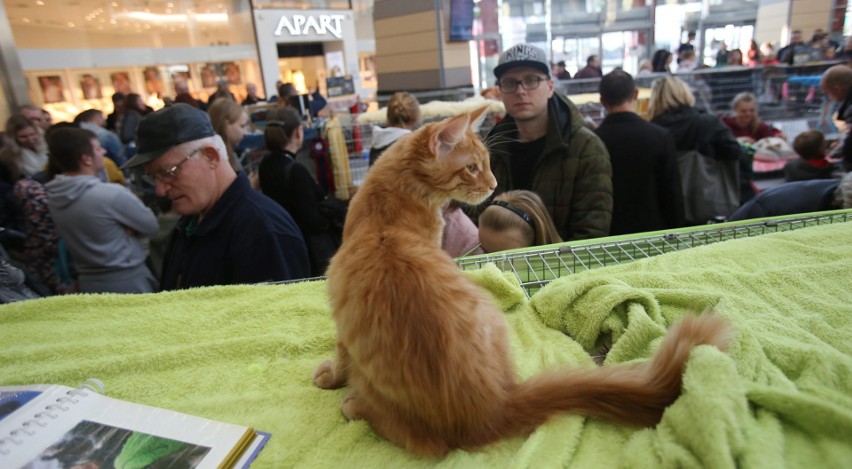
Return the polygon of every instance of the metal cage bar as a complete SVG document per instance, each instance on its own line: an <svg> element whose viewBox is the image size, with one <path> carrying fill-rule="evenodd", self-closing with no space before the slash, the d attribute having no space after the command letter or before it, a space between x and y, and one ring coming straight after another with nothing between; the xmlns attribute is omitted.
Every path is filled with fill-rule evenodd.
<svg viewBox="0 0 852 469"><path fill-rule="evenodd" d="M493 263L500 269L514 274L529 297L545 285L560 277L588 270L631 262L636 260L730 240L760 236L768 233L785 232L818 225L848 222L852 221L852 210L839 212L787 218L766 219L743 224L743 222L718 224L702 229L686 228L667 233L658 233L632 238L596 242L592 240L586 244L577 244L554 246L517 252L499 253L458 259L457 263L462 270L476 270L488 263Z"/></svg>

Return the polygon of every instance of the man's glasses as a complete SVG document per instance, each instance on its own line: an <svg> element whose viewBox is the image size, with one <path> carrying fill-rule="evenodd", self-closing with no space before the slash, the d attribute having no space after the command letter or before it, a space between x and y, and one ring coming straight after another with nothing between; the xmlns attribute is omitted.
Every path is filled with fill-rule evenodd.
<svg viewBox="0 0 852 469"><path fill-rule="evenodd" d="M528 75L521 80L517 80L506 78L499 80L498 85L501 92L506 93L513 93L518 89L518 85L522 85L525 90L530 91L537 89L543 81L547 81L547 78L534 75Z"/></svg>
<svg viewBox="0 0 852 469"><path fill-rule="evenodd" d="M175 180L182 166L204 147L199 147L194 150L180 162L168 169L160 170L153 173L147 173L143 174L142 179L147 183L154 186L158 180L163 183L169 183Z"/></svg>

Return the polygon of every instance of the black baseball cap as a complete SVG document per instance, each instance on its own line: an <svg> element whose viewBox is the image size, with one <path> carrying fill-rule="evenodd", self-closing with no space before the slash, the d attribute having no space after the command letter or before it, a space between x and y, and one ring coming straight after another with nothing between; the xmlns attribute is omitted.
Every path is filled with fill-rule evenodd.
<svg viewBox="0 0 852 469"><path fill-rule="evenodd" d="M508 49L501 54L497 65L494 70L495 77L499 79L503 73L510 69L520 67L528 67L536 69L544 73L550 78L550 70L549 63L544 50L530 44L518 44Z"/></svg>
<svg viewBox="0 0 852 469"><path fill-rule="evenodd" d="M139 123L137 131L137 145L138 153L120 168L125 169L139 166L154 160L178 144L197 140L215 135L209 116L203 111L187 104L177 103L144 116Z"/></svg>

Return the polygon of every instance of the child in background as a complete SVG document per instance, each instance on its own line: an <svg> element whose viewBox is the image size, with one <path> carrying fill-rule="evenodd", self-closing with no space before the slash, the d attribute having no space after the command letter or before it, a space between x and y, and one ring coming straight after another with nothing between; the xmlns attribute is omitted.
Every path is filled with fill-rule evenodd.
<svg viewBox="0 0 852 469"><path fill-rule="evenodd" d="M541 199L536 193L525 190L514 190L498 194L479 216L479 235L482 249L486 252L493 252L563 242Z"/></svg>
<svg viewBox="0 0 852 469"><path fill-rule="evenodd" d="M823 133L817 130L810 130L801 133L794 139L793 147L800 158L789 161L784 168L786 181L795 181L817 179L831 179L836 168L826 157L826 143Z"/></svg>

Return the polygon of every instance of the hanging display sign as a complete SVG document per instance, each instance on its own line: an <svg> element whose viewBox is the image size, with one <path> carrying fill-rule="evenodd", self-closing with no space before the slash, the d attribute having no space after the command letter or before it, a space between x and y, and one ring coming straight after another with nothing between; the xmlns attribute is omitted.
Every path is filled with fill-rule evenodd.
<svg viewBox="0 0 852 469"><path fill-rule="evenodd" d="M282 15L274 32L274 36L281 36L285 27L291 36L296 36L307 35L312 32L321 36L330 35L342 40L342 27L341 22L346 16L337 14L319 15L305 15L298 14L294 15Z"/></svg>

